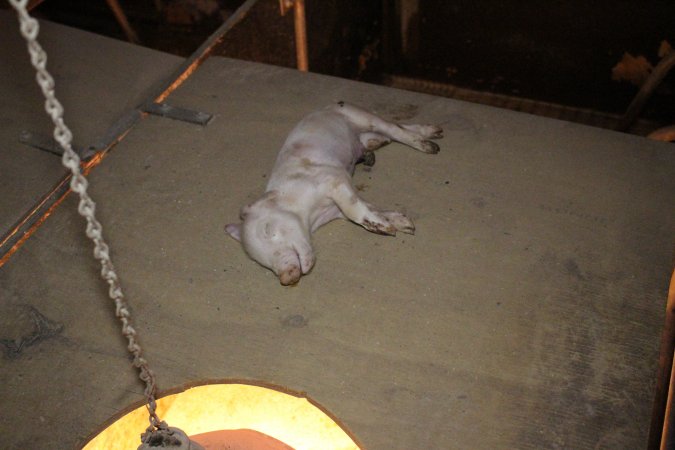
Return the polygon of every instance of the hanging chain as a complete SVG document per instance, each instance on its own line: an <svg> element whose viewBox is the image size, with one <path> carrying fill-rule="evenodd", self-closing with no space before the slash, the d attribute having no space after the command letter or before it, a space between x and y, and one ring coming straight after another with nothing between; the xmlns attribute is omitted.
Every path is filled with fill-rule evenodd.
<svg viewBox="0 0 675 450"><path fill-rule="evenodd" d="M32 64L37 72L36 79L46 99L45 108L55 126L54 137L64 150L62 164L73 173L69 187L80 196L78 211L87 221L86 234L94 243L94 255L101 265L101 276L109 285L108 295L115 302L116 314L122 324L122 332L128 343L127 349L133 356L133 364L139 371L139 377L145 384L144 394L146 398L150 424L147 431L151 432L156 429L166 429L167 425L159 419L156 413L156 382L155 377L146 360L142 356L142 350L137 341L137 333L131 322L131 316L109 254L109 248L102 237L102 227L95 217L95 204L86 191L88 184L80 169L80 158L72 147L72 133L63 121L63 107L54 94L55 81L46 69L47 55L37 41L39 26L37 20L30 16L27 10L27 0L8 0L18 13L21 31L27 42Z"/></svg>

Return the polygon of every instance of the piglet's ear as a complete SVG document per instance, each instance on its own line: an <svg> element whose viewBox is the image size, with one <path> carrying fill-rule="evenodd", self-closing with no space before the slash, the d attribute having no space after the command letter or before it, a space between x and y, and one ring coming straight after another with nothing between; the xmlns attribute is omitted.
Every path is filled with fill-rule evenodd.
<svg viewBox="0 0 675 450"><path fill-rule="evenodd" d="M242 224L240 223L233 223L225 226L225 230L230 236L238 241L241 241L241 232Z"/></svg>

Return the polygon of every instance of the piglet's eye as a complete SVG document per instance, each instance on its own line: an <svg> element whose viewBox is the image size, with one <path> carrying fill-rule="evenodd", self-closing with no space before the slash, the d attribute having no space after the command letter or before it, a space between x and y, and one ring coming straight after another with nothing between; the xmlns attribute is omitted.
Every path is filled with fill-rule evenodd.
<svg viewBox="0 0 675 450"><path fill-rule="evenodd" d="M275 240L281 238L282 235L283 237L283 231L275 227L270 223L266 223L263 229L263 233L264 237L268 239Z"/></svg>

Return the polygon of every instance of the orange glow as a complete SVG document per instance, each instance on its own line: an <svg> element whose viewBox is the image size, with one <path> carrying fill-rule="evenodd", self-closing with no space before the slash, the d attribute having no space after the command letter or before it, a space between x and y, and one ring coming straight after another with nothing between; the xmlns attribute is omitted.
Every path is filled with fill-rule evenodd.
<svg viewBox="0 0 675 450"><path fill-rule="evenodd" d="M169 395L157 400L159 417L171 426L179 428L190 436L222 430L254 430L278 440L297 450L359 450L358 446L346 431L318 406L301 393L287 393L261 386L235 383L196 386L177 394ZM120 418L85 445L83 450L123 450L135 448L140 444L140 435L148 425L148 415L145 406L141 406Z"/></svg>

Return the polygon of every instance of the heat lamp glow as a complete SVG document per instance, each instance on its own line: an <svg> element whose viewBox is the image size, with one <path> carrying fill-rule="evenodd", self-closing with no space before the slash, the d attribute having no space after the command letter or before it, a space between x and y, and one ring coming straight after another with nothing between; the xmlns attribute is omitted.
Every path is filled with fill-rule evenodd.
<svg viewBox="0 0 675 450"><path fill-rule="evenodd" d="M169 395L157 400L157 414L171 426L179 428L189 436L222 430L254 430L272 437L297 450L360 450L342 427L318 407L300 394L295 395L260 386L243 384L210 384L191 388L177 394ZM118 419L85 445L83 450L121 450L136 449L140 443L140 435L148 425L148 415L144 405Z"/></svg>

